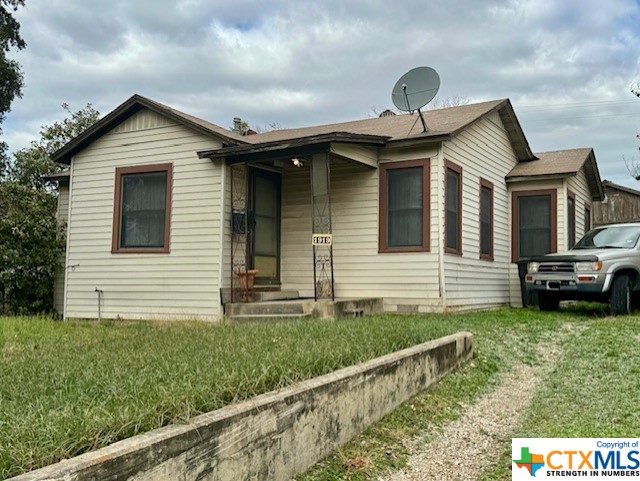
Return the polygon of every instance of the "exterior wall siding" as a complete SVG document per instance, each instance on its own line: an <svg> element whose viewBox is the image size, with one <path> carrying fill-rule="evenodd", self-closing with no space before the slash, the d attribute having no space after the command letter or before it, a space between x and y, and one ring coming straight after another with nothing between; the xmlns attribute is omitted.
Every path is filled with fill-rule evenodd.
<svg viewBox="0 0 640 481"><path fill-rule="evenodd" d="M58 261L59 263L59 267L54 280L54 309L61 315L63 315L64 305L64 290L65 272L66 250L60 254ZM68 217L69 207L69 187L67 183L61 182L58 189L58 200L57 213L56 215L59 225L66 226Z"/></svg>
<svg viewBox="0 0 640 481"><path fill-rule="evenodd" d="M567 190L575 194L575 242L579 241L585 234L585 205L593 205L590 193L586 175L582 168L576 175L566 179ZM563 250L570 247L566 244L558 244L558 249ZM566 229L565 239L568 239L568 221ZM592 218L593 216L593 206L592 208Z"/></svg>
<svg viewBox="0 0 640 481"><path fill-rule="evenodd" d="M95 288L103 290L101 315L105 318L182 319L217 320L220 315L219 279L220 275L222 167L206 159L199 159L196 151L220 147L220 143L150 112L143 110L93 143L73 159L73 167L68 237L68 263L65 318L98 318L98 299ZM119 167L166 163L173 163L173 203L171 211L170 254L111 254L111 245L114 201L115 169Z"/></svg>
<svg viewBox="0 0 640 481"><path fill-rule="evenodd" d="M380 162L386 162L430 158L431 196L430 229L430 252L412 253L378 253L379 170L334 158L331 167L331 191L335 292L337 297L383 297L386 311L414 311L423 312L441 309L438 269L438 250L437 173L440 163L438 146L429 148L386 151L380 155ZM311 240L311 195L309 167L298 168L286 164L283 174L281 270L282 288L299 290L302 296L313 296L313 262Z"/></svg>
<svg viewBox="0 0 640 481"><path fill-rule="evenodd" d="M511 253L510 230L510 200L504 176L517 164L517 159L498 113L493 113L474 124L448 142L444 142L444 159L462 167L462 256L444 253L446 307L453 310L490 307L509 303L509 270ZM480 178L490 181L494 189L494 224L493 228L494 250L494 261L480 259ZM443 185L436 205L443 210L445 202Z"/></svg>

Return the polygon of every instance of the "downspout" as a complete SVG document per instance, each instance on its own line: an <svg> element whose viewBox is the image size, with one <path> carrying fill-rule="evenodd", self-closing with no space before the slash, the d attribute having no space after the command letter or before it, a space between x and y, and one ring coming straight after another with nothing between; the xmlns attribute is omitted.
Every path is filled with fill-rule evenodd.
<svg viewBox="0 0 640 481"><path fill-rule="evenodd" d="M442 307L444 311L447 305L446 296L445 268L444 259L444 205L445 200L444 195L444 186L445 182L444 175L444 142L440 142L439 147L436 165L437 171L437 189L436 189L438 201L436 203L438 224L437 229L438 241L439 289Z"/></svg>

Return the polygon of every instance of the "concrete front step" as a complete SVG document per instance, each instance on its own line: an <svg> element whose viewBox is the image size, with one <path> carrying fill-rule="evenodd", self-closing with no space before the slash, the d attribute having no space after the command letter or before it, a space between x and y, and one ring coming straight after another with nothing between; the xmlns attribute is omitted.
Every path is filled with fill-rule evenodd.
<svg viewBox="0 0 640 481"><path fill-rule="evenodd" d="M276 291L262 291L256 290L254 293L258 302L276 301L285 300L295 300L300 298L299 292L294 290Z"/></svg>
<svg viewBox="0 0 640 481"><path fill-rule="evenodd" d="M358 317L383 311L383 298L364 298L327 300L300 299L294 300L253 302L226 304L224 313L231 323L242 322L272 320L280 318L293 318L300 319L313 317L317 318L332 319L344 317Z"/></svg>
<svg viewBox="0 0 640 481"><path fill-rule="evenodd" d="M290 300L288 301L270 301L243 303L235 303L226 305L226 316L231 317L246 315L274 315L287 316L301 314L310 313L309 304L314 301L302 300Z"/></svg>
<svg viewBox="0 0 640 481"><path fill-rule="evenodd" d="M232 324L238 324L250 322L263 322L285 320L300 320L309 319L312 317L312 313L300 313L296 314L250 314L236 315L229 317L229 322Z"/></svg>

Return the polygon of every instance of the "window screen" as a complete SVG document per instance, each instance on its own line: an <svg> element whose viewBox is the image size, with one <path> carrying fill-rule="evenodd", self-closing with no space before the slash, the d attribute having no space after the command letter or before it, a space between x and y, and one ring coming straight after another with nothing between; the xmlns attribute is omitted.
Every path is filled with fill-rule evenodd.
<svg viewBox="0 0 640 481"><path fill-rule="evenodd" d="M146 173L121 175L122 187L121 228L120 248L164 248L165 237L167 194L167 171Z"/></svg>
<svg viewBox="0 0 640 481"><path fill-rule="evenodd" d="M481 190L481 200L480 198L481 206L480 219L481 223L480 227L481 231L481 254L487 256L493 256L492 239L493 232L492 219L492 201L493 193L491 188L482 185Z"/></svg>
<svg viewBox="0 0 640 481"><path fill-rule="evenodd" d="M459 240L460 234L459 230L460 228L459 222L460 210L459 200L460 178L460 173L447 168L446 204L446 247L456 251L460 250Z"/></svg>
<svg viewBox="0 0 640 481"><path fill-rule="evenodd" d="M413 167L409 168L401 168L388 170L388 247L402 247L423 246L423 238L424 175L422 167Z"/></svg>
<svg viewBox="0 0 640 481"><path fill-rule="evenodd" d="M548 195L537 195L535 196L523 196L519 198L519 256L523 257L548 254L551 250L551 197Z"/></svg>

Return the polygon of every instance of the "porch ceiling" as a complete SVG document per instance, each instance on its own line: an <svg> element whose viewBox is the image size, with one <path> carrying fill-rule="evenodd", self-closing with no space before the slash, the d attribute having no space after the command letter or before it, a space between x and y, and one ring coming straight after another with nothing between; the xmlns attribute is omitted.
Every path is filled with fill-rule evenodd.
<svg viewBox="0 0 640 481"><path fill-rule="evenodd" d="M372 160L372 152L378 147L385 146L390 137L340 132L308 137L250 145L235 146L212 150L198 152L199 158L208 158L214 160L225 160L228 165L261 162L286 158L301 157L323 152L332 152L345 158L373 167L377 167L377 156ZM349 155L343 146L347 144L354 144L353 155Z"/></svg>

